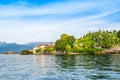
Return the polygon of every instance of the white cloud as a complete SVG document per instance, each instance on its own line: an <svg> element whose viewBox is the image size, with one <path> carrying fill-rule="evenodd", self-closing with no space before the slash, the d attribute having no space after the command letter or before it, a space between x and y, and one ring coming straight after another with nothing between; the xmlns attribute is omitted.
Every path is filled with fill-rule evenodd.
<svg viewBox="0 0 120 80"><path fill-rule="evenodd" d="M0 6L0 29L1 30L0 33L1 41L14 42L20 43L24 43L34 41L54 41L63 33L67 33L75 35L77 37L79 37L89 31L95 31L99 29L99 28L106 29L110 29L108 30L115 29L120 29L119 25L120 25L119 23L112 23L108 21L105 21L104 18L105 17L109 15L113 14L119 11L120 11L120 9L114 6L110 9L109 10L110 6L105 6L107 2L103 3L96 4L96 2L84 2L74 1L76 2L71 1L71 2L51 4L42 6L32 7L28 7L24 5L20 6L10 5L4 6ZM79 16L71 18L70 14L78 13L90 10L93 10L94 12L94 9L98 11L98 13L94 15L84 16ZM26 19L26 16L35 16L37 15L38 16L49 15L47 16L49 17L42 18L41 17L36 19L37 18L30 18L30 19L27 17ZM58 16L63 15L65 16L65 14L69 16L68 18L64 19L64 16L61 20ZM50 17L49 18L50 13L51 14L56 14L58 15L56 16ZM103 7L103 9L101 9L101 4ZM109 4L112 4L112 2L109 2ZM113 4L115 5L116 3L114 2ZM114 27L115 26L117 27Z"/></svg>
<svg viewBox="0 0 120 80"><path fill-rule="evenodd" d="M34 15L38 15L53 14L59 14L72 13L79 12L90 9L90 8L95 6L91 5L89 4L91 3L86 3L74 2L71 2L67 3L63 3L53 4L42 6L33 7L29 7L22 5L24 6L9 5L1 7L0 12L1 12L0 17L10 17L13 16L11 17L18 16L23 16Z"/></svg>
<svg viewBox="0 0 120 80"><path fill-rule="evenodd" d="M27 7L23 2L23 5L12 5L14 4L2 6L0 8L1 8L0 11L1 12L0 17L10 17L21 16L25 16L38 15L53 14L68 14L81 12L91 10L95 11L94 10L94 9L101 12L102 11L110 11L115 9L114 7L118 8L115 6L113 6L117 3L115 2L109 1L109 3L108 0L107 1L101 2L98 4L97 5L98 0L97 2L95 1L90 2L89 0L89 2L73 1L67 2L55 3L47 5L41 6L31 7ZM114 5L112 6L112 8L110 4ZM108 6L105 5L107 4Z"/></svg>

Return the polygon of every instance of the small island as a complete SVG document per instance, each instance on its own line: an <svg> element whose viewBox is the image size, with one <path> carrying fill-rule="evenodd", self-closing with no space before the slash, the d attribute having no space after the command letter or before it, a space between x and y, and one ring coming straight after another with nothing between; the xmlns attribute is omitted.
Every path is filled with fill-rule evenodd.
<svg viewBox="0 0 120 80"><path fill-rule="evenodd" d="M85 34L81 37L77 39L72 35L64 34L61 35L59 39L55 40L57 41L52 43L46 44L41 44L34 47L33 50L23 50L19 53L22 55L31 55L35 54L33 55L48 54L60 55L73 54L107 54L120 53L120 29L119 31L113 30L114 31L103 30L99 30L95 32L89 32L86 34Z"/></svg>

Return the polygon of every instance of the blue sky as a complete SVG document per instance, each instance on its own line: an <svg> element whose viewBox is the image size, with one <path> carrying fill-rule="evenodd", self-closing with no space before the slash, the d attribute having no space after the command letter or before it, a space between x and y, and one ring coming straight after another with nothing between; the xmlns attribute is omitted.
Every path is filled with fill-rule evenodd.
<svg viewBox="0 0 120 80"><path fill-rule="evenodd" d="M0 0L0 41L12 42L21 43L21 44L24 43L36 41L54 41L59 38L59 36L63 33L67 33L71 35L73 35L77 38L81 37L81 36L89 31L96 31L100 28L103 30L114 30L112 29L120 30L120 9L119 4L120 6L120 0L74 0Z"/></svg>

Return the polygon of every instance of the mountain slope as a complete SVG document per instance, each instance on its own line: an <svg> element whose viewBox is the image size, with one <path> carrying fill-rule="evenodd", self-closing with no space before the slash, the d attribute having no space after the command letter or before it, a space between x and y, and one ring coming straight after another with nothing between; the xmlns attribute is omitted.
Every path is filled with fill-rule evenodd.
<svg viewBox="0 0 120 80"><path fill-rule="evenodd" d="M24 49L32 49L32 47L30 46L22 45L14 43L8 43L2 42L4 43L0 42L0 53L6 52L9 51L13 51L18 52Z"/></svg>
<svg viewBox="0 0 120 80"><path fill-rule="evenodd" d="M36 45L43 44L47 44L51 42L32 42L25 44L20 45L22 44L11 43L1 42L0 43L0 53L11 51L18 52L22 50L26 50L33 49Z"/></svg>
<svg viewBox="0 0 120 80"><path fill-rule="evenodd" d="M45 44L54 43L52 42L32 42L24 44L27 46L31 46L32 48L40 44Z"/></svg>

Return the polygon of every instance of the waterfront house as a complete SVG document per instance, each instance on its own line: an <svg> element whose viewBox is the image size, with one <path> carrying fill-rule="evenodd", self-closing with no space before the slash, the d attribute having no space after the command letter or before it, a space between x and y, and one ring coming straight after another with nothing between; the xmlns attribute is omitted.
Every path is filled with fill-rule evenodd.
<svg viewBox="0 0 120 80"><path fill-rule="evenodd" d="M48 44L42 44L38 45L33 48L33 52L34 54L38 53L43 52L46 47L54 47L54 43L50 43Z"/></svg>

